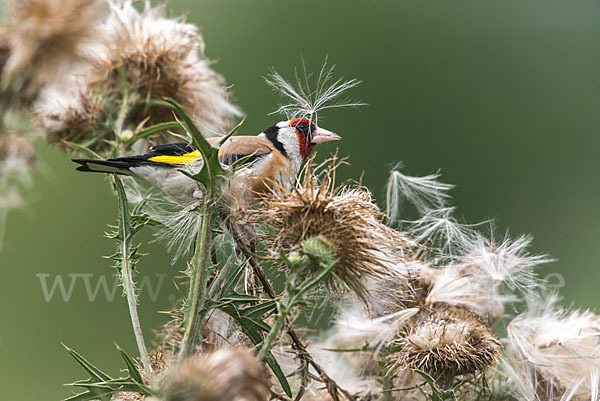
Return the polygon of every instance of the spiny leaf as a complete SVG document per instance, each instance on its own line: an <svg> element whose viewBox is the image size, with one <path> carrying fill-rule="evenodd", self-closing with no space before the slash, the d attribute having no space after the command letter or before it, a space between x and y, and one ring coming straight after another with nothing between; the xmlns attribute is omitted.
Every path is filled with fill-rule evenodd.
<svg viewBox="0 0 600 401"><path fill-rule="evenodd" d="M246 119L245 115L238 124L230 130L230 132L222 138L221 139L218 144L219 149L230 137L234 135L239 128L245 123Z"/></svg>
<svg viewBox="0 0 600 401"><path fill-rule="evenodd" d="M112 379L110 376L103 372L88 361L84 358L78 353L64 344L62 344L63 346L80 365L93 377L91 378L100 381L105 382Z"/></svg>
<svg viewBox="0 0 600 401"><path fill-rule="evenodd" d="M118 349L125 363L130 376L134 381L141 384L144 383L143 379L138 369L134 360L121 348L117 344L117 349Z"/></svg>
<svg viewBox="0 0 600 401"><path fill-rule="evenodd" d="M425 372L417 369L413 370L423 377L432 389L432 394L428 395L431 401L444 401L455 397L455 391L463 385L464 381L460 382L451 389L449 390L440 390L436 384L435 379Z"/></svg>
<svg viewBox="0 0 600 401"><path fill-rule="evenodd" d="M220 184L221 178L225 176L226 171L220 163L218 155L218 149L211 146L194 123L192 119L186 112L182 105L178 104L174 99L167 98L165 102L168 106L174 109L182 119L188 131L191 135L192 145L199 150L203 158L203 164L200 172L191 177L202 183L208 190L211 194L215 194L219 188Z"/></svg>
<svg viewBox="0 0 600 401"><path fill-rule="evenodd" d="M166 131L171 129L184 128L182 123L178 121L168 121L170 122L165 122L153 125L142 130L136 135L132 139L133 142L137 141L137 140L146 138L157 132Z"/></svg>
<svg viewBox="0 0 600 401"><path fill-rule="evenodd" d="M155 392L145 384L134 360L120 348L117 346L126 365L129 375L125 378L113 378L99 369L75 351L63 344L65 348L82 367L89 373L91 377L87 379L77 381L67 385L71 386L84 388L86 391L69 398L64 401L110 400L112 394L123 391L136 392L146 395L155 395Z"/></svg>

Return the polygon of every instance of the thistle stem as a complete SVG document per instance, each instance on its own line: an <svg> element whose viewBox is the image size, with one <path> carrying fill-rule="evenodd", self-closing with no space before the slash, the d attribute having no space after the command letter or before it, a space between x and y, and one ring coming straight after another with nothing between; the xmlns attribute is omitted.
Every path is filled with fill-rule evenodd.
<svg viewBox="0 0 600 401"><path fill-rule="evenodd" d="M257 358L262 361L269 351L272 345L277 338L281 330L286 319L286 307L281 307L278 303L278 314L274 318L273 324L270 331L266 337L260 352Z"/></svg>
<svg viewBox="0 0 600 401"><path fill-rule="evenodd" d="M332 399L335 401L339 401L340 399L338 392L342 394L348 400L354 400L355 398L345 390L338 385L335 381L328 376L324 370L314 359L308 351L297 333L291 325L287 325L287 332L292 341L292 346L296 352L297 357L311 365L320 377ZM262 268L244 242L237 228L233 224L231 231L238 248L242 251L253 269L269 298L276 299L276 294L274 288L266 276Z"/></svg>
<svg viewBox="0 0 600 401"><path fill-rule="evenodd" d="M187 310L184 331L185 333L181 343L179 358L180 362L193 351L198 344L200 326L205 312L204 306L206 287L208 277L207 264L208 260L210 225L212 216L205 204L201 211L201 223L196 238L194 254L192 261L188 299L189 305Z"/></svg>
<svg viewBox="0 0 600 401"><path fill-rule="evenodd" d="M133 269L129 258L130 252L130 242L131 238L129 220L129 212L127 202L127 198L122 184L119 178L115 175L113 175L114 182L117 192L119 207L119 230L122 236L120 243L121 263L121 278L126 296L130 317L132 323L134 334L140 355L140 359L147 376L152 377L152 373L151 365L144 339L137 309L137 298L135 286L132 273Z"/></svg>
<svg viewBox="0 0 600 401"><path fill-rule="evenodd" d="M148 376L152 377L153 374L150 361L145 343L137 309L137 301L135 293L135 286L127 254L128 250L128 245L123 241L121 250L123 255L122 272L122 278L127 300L131 321L143 368Z"/></svg>

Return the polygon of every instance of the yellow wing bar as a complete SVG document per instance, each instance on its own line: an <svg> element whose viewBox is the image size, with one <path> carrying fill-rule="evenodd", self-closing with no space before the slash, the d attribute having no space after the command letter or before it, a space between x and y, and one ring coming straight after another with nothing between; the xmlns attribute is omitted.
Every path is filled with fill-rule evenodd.
<svg viewBox="0 0 600 401"><path fill-rule="evenodd" d="M182 165L188 165L193 163L198 160L202 159L201 153L197 150L181 155L176 156L170 155L161 155L150 158L147 160L150 161L160 163ZM224 153L223 149L219 149L218 156L221 157Z"/></svg>
<svg viewBox="0 0 600 401"><path fill-rule="evenodd" d="M181 155L174 156L172 155L161 155L150 158L148 160L153 162L170 164L183 165L188 165L193 163L203 158L201 154L197 149L195 151Z"/></svg>

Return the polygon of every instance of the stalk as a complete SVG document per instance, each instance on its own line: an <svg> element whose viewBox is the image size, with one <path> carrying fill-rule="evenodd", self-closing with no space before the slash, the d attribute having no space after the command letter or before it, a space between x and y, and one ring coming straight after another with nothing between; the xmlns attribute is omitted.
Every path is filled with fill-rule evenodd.
<svg viewBox="0 0 600 401"><path fill-rule="evenodd" d="M129 260L127 256L128 247L123 241L122 245L123 259L121 272L124 286L131 320L136 341L140 355L140 358L145 371L150 376L152 376L152 371L147 349L144 341L143 334L137 310L137 302L135 294L135 285L132 278L131 269L129 265Z"/></svg>
<svg viewBox="0 0 600 401"><path fill-rule="evenodd" d="M205 204L201 210L201 223L196 237L195 248L192 263L188 296L189 308L187 311L187 319L185 320L184 335L181 345L179 359L181 361L193 351L198 344L199 335L198 334L204 314L204 305L206 288L208 277L207 265L210 242L209 238L212 215Z"/></svg>
<svg viewBox="0 0 600 401"><path fill-rule="evenodd" d="M113 175L114 183L117 190L117 194L119 202L119 231L122 236L120 247L121 265L121 278L127 300L130 317L143 368L151 378L152 376L152 371L147 349L144 341L143 334L137 310L137 298L135 284L133 280L132 271L133 270L130 258L130 233L129 214L126 195L120 179L115 175Z"/></svg>
<svg viewBox="0 0 600 401"><path fill-rule="evenodd" d="M273 343L277 338L281 330L286 319L287 313L284 311L280 310L278 314L275 317L271 329L266 337L260 352L257 358L262 361L267 353L270 349Z"/></svg>

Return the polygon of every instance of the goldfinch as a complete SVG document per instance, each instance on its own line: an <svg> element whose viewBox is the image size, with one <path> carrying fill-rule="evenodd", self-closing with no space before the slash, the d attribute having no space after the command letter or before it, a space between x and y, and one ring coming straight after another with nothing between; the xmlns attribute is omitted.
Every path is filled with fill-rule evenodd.
<svg viewBox="0 0 600 401"><path fill-rule="evenodd" d="M232 191L236 192L235 196L246 198L241 205L246 205L249 199L253 201L276 187L292 188L303 161L308 157L316 144L341 139L339 135L317 126L307 118L295 118L275 124L256 136L235 136L228 139L219 150L219 158L222 164L229 165L242 158L247 157L248 167L239 171L233 179L230 187ZM185 169L193 173L198 172L203 164L200 152L187 143L172 143L150 147L150 153L133 156L122 157L105 160L83 159L71 159L79 164L78 171L112 173L131 176L144 180L157 187L176 201L187 204L193 199L200 198L197 183L178 170ZM220 137L206 139L213 146L219 143Z"/></svg>

